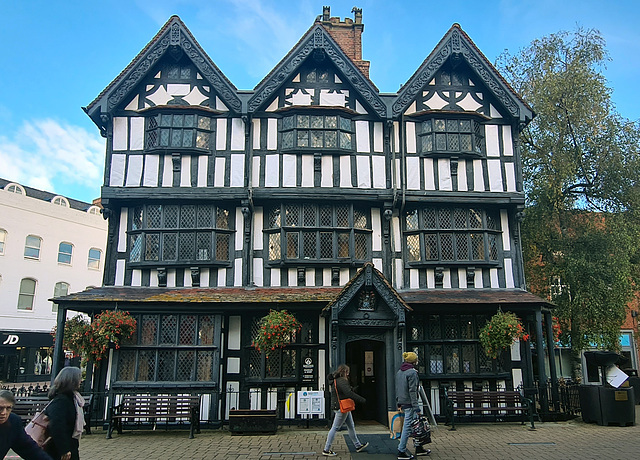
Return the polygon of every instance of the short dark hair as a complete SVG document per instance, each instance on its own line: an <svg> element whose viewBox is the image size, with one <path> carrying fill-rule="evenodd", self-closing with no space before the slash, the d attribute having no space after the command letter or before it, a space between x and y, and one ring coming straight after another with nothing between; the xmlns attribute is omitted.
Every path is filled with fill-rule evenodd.
<svg viewBox="0 0 640 460"><path fill-rule="evenodd" d="M3 399L10 403L12 406L15 405L15 397L13 393L9 390L0 390L0 399Z"/></svg>

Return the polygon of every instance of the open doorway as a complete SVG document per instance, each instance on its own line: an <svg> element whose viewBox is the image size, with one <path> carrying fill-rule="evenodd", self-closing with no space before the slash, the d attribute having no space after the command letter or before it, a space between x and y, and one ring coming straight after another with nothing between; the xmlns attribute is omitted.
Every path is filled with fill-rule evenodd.
<svg viewBox="0 0 640 460"><path fill-rule="evenodd" d="M351 367L350 380L355 392L367 399L367 403L363 406L356 406L353 416L358 420L374 420L382 424L387 424L386 376L385 371L386 365L383 342L371 340L358 340L347 343L345 352L346 363Z"/></svg>

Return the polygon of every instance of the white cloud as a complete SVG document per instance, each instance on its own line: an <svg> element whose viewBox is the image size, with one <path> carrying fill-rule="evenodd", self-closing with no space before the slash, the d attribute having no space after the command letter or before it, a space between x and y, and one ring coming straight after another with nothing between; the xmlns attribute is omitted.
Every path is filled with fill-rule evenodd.
<svg viewBox="0 0 640 460"><path fill-rule="evenodd" d="M99 195L99 190L102 183L105 145L103 139L97 134L90 133L83 128L63 123L50 119L26 121L11 137L0 136L0 177L39 189L57 193L64 189L80 188L90 192L94 197ZM71 198L83 199L83 197L70 195Z"/></svg>

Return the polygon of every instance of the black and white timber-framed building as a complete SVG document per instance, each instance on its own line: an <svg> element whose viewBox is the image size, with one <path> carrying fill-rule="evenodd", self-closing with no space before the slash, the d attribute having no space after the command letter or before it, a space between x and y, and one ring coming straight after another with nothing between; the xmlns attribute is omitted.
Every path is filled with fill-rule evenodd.
<svg viewBox="0 0 640 460"><path fill-rule="evenodd" d="M543 351L551 339L549 303L525 291L518 217L524 206L518 136L534 115L459 26L455 23L397 94L381 94L368 76L369 63L361 58L362 11L354 8L355 19L331 18L327 6L308 31L273 70L252 91L240 91L223 75L177 15L172 17L130 64L85 109L108 142L102 201L109 227L103 287L56 299L62 316L67 309L94 314L106 309L126 309L139 320L136 339L112 353L101 378L109 391L146 390L198 391L208 396L201 418L215 424L227 419L229 408L278 408L280 419L296 418L294 397L291 406L282 403L297 390L325 390L326 375L342 362L350 364L353 383L370 402L358 415L386 423L387 411L395 408L394 375L405 349L418 352L421 378L438 414L443 386L503 388L528 387L556 376ZM516 312L538 339L533 343L516 344L501 362L487 358L479 344L476 332L498 308ZM295 342L267 359L251 346L258 322L271 309L288 309L304 324Z"/></svg>

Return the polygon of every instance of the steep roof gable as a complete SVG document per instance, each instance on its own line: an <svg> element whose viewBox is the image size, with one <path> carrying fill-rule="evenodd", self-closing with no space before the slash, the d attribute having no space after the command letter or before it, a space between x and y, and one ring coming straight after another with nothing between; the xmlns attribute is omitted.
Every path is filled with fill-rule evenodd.
<svg viewBox="0 0 640 460"><path fill-rule="evenodd" d="M174 15L165 24L155 36L119 75L84 109L98 126L102 125L100 114L109 113L117 107L125 98L145 77L159 60L168 53L182 52L188 56L201 74L207 79L228 107L239 113L243 107L237 94L237 89L224 75L203 50L185 25L178 16Z"/></svg>
<svg viewBox="0 0 640 460"><path fill-rule="evenodd" d="M398 96L392 107L392 113L394 117L398 116L403 113L416 97L419 92L429 83L436 73L445 63L451 57L464 60L477 76L482 83L490 90L497 100L501 103L511 116L518 119L522 122L529 122L534 115L532 110L509 85L490 62L456 22L449 30L430 54L398 93Z"/></svg>
<svg viewBox="0 0 640 460"><path fill-rule="evenodd" d="M302 63L316 50L324 51L330 60L343 74L352 86L380 117L386 117L387 109L379 96L376 88L345 53L325 28L320 24L314 24L295 46L255 88L254 94L250 99L248 105L249 111L255 111L267 103L280 86L295 75L295 73Z"/></svg>

